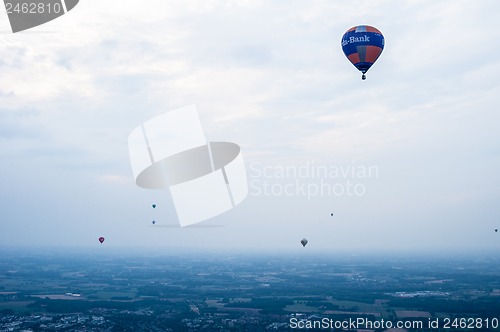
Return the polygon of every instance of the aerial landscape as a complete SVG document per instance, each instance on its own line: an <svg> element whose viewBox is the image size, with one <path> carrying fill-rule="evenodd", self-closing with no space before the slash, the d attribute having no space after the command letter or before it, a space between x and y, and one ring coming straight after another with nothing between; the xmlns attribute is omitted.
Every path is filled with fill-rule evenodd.
<svg viewBox="0 0 500 332"><path fill-rule="evenodd" d="M94 251L90 253L54 251L49 253L9 251L3 250L0 265L0 331L172 331L285 331L301 328L336 330L382 330L399 327L414 331L427 331L439 329L499 331L500 285L500 259L498 255L446 257L431 257L391 255L339 255L311 256L298 252L294 255L254 255L193 252L179 255L159 255L152 252L142 254Z"/></svg>
<svg viewBox="0 0 500 332"><path fill-rule="evenodd" d="M21 331L189 331L292 331L395 332L500 331L500 153L498 97L500 93L500 2L496 0L415 1L245 0L35 0L4 0L5 12L0 13L0 332Z"/></svg>

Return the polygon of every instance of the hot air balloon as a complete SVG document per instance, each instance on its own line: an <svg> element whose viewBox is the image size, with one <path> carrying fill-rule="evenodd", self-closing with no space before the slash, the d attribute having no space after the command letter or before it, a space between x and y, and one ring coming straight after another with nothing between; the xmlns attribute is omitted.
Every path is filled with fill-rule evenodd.
<svg viewBox="0 0 500 332"><path fill-rule="evenodd" d="M365 74L378 58L382 52L385 42L382 33L377 29L371 26L365 25L360 25L350 28L343 36L341 42L342 48L344 53L349 60L358 70L362 72L362 79L365 80L366 76Z"/></svg>
<svg viewBox="0 0 500 332"><path fill-rule="evenodd" d="M307 239L303 238L300 242L303 246L304 247L307 245L308 241Z"/></svg>
<svg viewBox="0 0 500 332"><path fill-rule="evenodd" d="M104 242L105 238L103 237L99 237L99 239L98 239L101 244Z"/></svg>
<svg viewBox="0 0 500 332"><path fill-rule="evenodd" d="M152 222L153 225L156 223L154 219Z"/></svg>
<svg viewBox="0 0 500 332"><path fill-rule="evenodd" d="M155 208L156 208L156 204L152 204L152 207Z"/></svg>

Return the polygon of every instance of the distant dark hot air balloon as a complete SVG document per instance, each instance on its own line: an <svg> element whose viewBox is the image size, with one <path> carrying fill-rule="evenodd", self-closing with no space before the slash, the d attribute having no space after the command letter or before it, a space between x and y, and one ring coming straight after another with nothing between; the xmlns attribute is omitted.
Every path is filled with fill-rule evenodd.
<svg viewBox="0 0 500 332"><path fill-rule="evenodd" d="M304 247L307 245L308 241L307 239L303 238L300 242L303 246Z"/></svg>
<svg viewBox="0 0 500 332"><path fill-rule="evenodd" d="M156 208L156 204L152 204L152 207L155 208Z"/></svg>
<svg viewBox="0 0 500 332"><path fill-rule="evenodd" d="M362 72L362 79L365 80L366 76L365 74L375 62L382 52L385 42L382 33L377 29L371 26L365 25L360 25L351 28L343 35L341 43L343 51L346 56L349 60L358 70Z"/></svg>
<svg viewBox="0 0 500 332"><path fill-rule="evenodd" d="M101 244L105 241L105 238L103 237L99 237L99 239L98 239Z"/></svg>
<svg viewBox="0 0 500 332"><path fill-rule="evenodd" d="M156 223L154 219L152 222L153 225Z"/></svg>

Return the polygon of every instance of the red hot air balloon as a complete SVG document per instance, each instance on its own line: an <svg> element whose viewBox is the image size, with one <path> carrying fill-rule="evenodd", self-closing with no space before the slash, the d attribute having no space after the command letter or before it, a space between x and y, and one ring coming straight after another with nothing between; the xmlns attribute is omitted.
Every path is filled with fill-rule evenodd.
<svg viewBox="0 0 500 332"><path fill-rule="evenodd" d="M98 239L101 244L104 242L105 238L103 237L99 237L99 239Z"/></svg>
<svg viewBox="0 0 500 332"><path fill-rule="evenodd" d="M343 36L341 42L342 48L345 55L348 59L358 70L362 72L362 79L365 80L366 76L365 74L378 58L382 52L385 42L383 35L379 30L371 26L365 25L360 25L350 28Z"/></svg>

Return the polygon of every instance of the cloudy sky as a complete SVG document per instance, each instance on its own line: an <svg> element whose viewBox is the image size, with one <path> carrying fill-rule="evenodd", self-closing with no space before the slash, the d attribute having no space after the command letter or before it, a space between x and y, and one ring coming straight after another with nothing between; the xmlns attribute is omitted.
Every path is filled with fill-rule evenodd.
<svg viewBox="0 0 500 332"><path fill-rule="evenodd" d="M500 52L499 2L495 0L439 2L433 1L248 1L82 0L71 12L42 26L13 35L5 12L0 17L0 246L95 247L99 236L105 236L107 247L151 247L167 251L200 248L286 251L303 249L298 242L305 236L309 241L308 249L314 252L363 251L500 251L500 209L500 142L499 138ZM144 190L135 185L129 161L127 138L132 129L158 114L195 103L208 140L239 143L246 163L250 194L241 205L196 227L179 228L169 190ZM375 26L385 34L385 50L364 81L343 54L339 41L346 30L361 23ZM328 174L314 175L319 170L328 169Z"/></svg>

